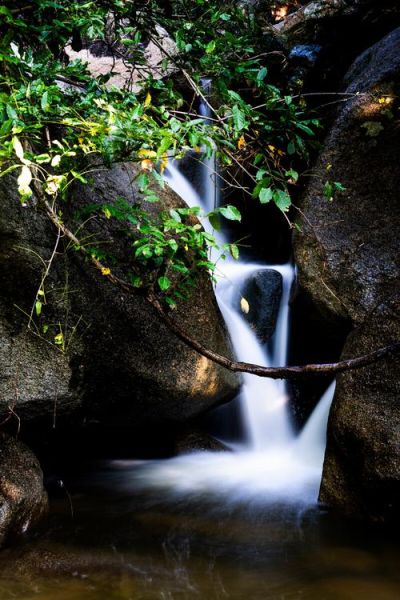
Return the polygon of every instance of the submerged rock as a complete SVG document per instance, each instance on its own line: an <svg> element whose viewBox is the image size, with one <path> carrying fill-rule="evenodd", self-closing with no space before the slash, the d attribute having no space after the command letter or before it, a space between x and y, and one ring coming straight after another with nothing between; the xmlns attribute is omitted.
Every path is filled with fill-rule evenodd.
<svg viewBox="0 0 400 600"><path fill-rule="evenodd" d="M185 421L230 398L236 393L239 383L236 376L199 355L177 339L160 320L150 305L141 297L128 294L115 287L66 243L61 242L45 284L46 300L40 317L28 331L29 317L43 271L43 260L48 260L54 248L55 232L47 218L38 210L21 207L13 181L1 179L0 252L1 273L0 278L0 412L8 414L10 406L21 420L23 429L32 432L52 429L63 424L97 422L111 426L138 427L153 421ZM229 355L231 349L209 280L205 276L200 279L189 300L183 301L174 313L174 318L194 337L216 352ZM85 186L74 189L72 206L78 208L88 203L97 204L121 197L133 203L139 197L134 182L135 171L131 165L119 165L111 170L104 170L95 175L92 187ZM91 219L86 233L90 244L107 250L111 243L123 265L132 251L121 231L121 224L96 217ZM161 194L161 208L183 206L183 201L167 188ZM59 329L63 330L65 351L61 352L54 342ZM40 421L41 427L37 429L30 424ZM63 208L68 219L68 207Z"/></svg>
<svg viewBox="0 0 400 600"><path fill-rule="evenodd" d="M400 28L360 56L350 70L346 79L348 85L347 92L356 94L342 107L327 139L316 171L321 175L312 182L303 201L302 209L305 215L301 233L295 233L294 243L300 285L322 314L334 324L349 320L355 328L346 345L343 357L360 355L400 340L400 283L399 241L400 207L398 196L400 177L398 166L400 134L395 124L400 86ZM400 444L399 359L391 361L387 360L354 372L348 372L340 375L328 429L328 445L320 499L349 514L383 519L398 518L400 506ZM346 189L330 202L324 197L323 188L326 180L340 182Z"/></svg>
<svg viewBox="0 0 400 600"><path fill-rule="evenodd" d="M0 434L0 546L10 539L19 537L24 534L39 521L46 511L48 506L47 495L43 486L43 475L38 461L31 451L22 443L4 434Z"/></svg>

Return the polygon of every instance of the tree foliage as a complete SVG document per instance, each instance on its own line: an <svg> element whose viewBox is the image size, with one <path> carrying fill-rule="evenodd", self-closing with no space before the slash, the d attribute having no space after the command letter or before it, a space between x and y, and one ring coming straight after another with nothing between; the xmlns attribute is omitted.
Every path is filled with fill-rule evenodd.
<svg viewBox="0 0 400 600"><path fill-rule="evenodd" d="M137 184L142 196L134 206L122 200L99 207L86 207L86 214L95 211L105 219L115 219L123 223L132 240L132 256L136 267L125 276L137 288L152 287L171 307L182 296L198 270L213 272L214 266L208 259L207 244L216 246L215 238L203 230L193 217L200 215L200 209L174 209L154 215L145 205L157 201L157 186L164 186L162 173L170 160L183 157L190 149L196 149L200 158L216 153L224 179L262 203L273 202L286 216L291 206L291 190L299 181L298 164L304 164L313 145L318 121L307 115L304 98L291 96L280 74L285 55L272 49L271 41L251 14L234 1L181 0L161 2L121 0L17 0L0 4L0 141L0 175L15 172L22 204L28 208L38 200L38 188L62 222L63 203L71 203L71 184L75 181L90 185L92 172L97 166L132 160L139 165ZM140 69L145 73L139 89L132 89L129 80L124 90L108 85L110 75L93 77L84 61L69 59L64 49L70 44L77 50L98 41L132 70ZM177 51L172 57L166 50L160 68L165 73L173 71L168 77L156 77L146 66L145 49L150 40L159 45L158 26L163 27L175 42ZM213 80L213 95L204 99L210 104L211 116L205 121L195 108L205 76ZM217 214L238 221L240 214L234 206L218 208L207 216L217 227ZM238 257L238 246L227 244L220 251ZM99 259L101 253L94 247L91 253ZM111 269L107 265L103 274L108 275ZM278 3L270 2L272 10Z"/></svg>

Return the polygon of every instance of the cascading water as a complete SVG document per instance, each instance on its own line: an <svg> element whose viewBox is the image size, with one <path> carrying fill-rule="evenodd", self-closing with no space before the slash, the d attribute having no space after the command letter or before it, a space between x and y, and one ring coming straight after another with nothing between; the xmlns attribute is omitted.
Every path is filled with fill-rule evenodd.
<svg viewBox="0 0 400 600"><path fill-rule="evenodd" d="M136 482L148 488L156 488L174 497L204 494L208 496L223 495L226 502L265 503L276 501L316 502L324 457L327 420L335 386L330 385L299 436L294 433L288 411L288 394L285 382L244 374L240 400L246 440L243 444L234 447L234 452L209 453L203 452L194 453L167 460L144 463L136 475ZM290 263L283 265L247 264L229 259L218 262L219 281L215 288L216 297L227 326L237 358L243 361L268 366L286 365L289 333L289 298L295 270ZM274 269L282 275L283 291L272 348L269 352L261 345L252 329L241 313L237 299L246 280L255 273L265 269ZM165 173L168 184L190 206L200 206L206 214L214 209L217 197L215 158L206 159L202 167L204 193L200 196L182 174L177 164L170 163ZM207 104L203 101L200 112L205 119L210 116ZM210 232L211 226L205 218L202 225ZM215 235L221 244L226 241L219 233ZM210 250L211 259L216 260L215 250Z"/></svg>
<svg viewBox="0 0 400 600"><path fill-rule="evenodd" d="M244 374L240 401L246 439L243 445L235 447L235 453L195 453L158 463L153 463L151 469L141 473L146 483L162 487L177 495L204 492L223 495L231 502L238 501L266 503L270 500L282 499L310 502L316 502L322 470L328 414L334 391L334 383L330 385L300 435L296 436L291 425L287 406L288 396L285 382ZM218 262L219 281L215 287L216 297L232 340L233 347L238 360L269 366L286 365L289 333L289 303L290 291L294 276L294 268L290 263L283 265L248 264L228 259ZM237 300L239 292L248 278L263 269L274 269L281 274L283 281L283 291L272 348L269 352L260 344L254 332L241 313ZM201 206L206 214L214 208L212 192L207 195L208 204L202 200L179 170L179 165L171 164L166 177L169 184L190 206ZM204 177L212 187L210 164L204 166ZM210 230L209 222L204 219L203 226Z"/></svg>

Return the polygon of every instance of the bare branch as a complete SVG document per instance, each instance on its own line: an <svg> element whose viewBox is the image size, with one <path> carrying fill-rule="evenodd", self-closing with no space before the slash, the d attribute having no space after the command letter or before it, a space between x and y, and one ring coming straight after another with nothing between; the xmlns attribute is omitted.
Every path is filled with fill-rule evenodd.
<svg viewBox="0 0 400 600"><path fill-rule="evenodd" d="M183 341L190 347L207 358L231 371L247 373L262 377L276 379L296 379L313 374L322 375L334 375L347 370L359 368L366 366L396 353L400 351L400 341L374 351L366 355L333 363L315 364L310 364L302 366L272 367L266 367L250 363L241 362L237 362L218 354L204 346L185 332L166 312L162 305L156 297L147 298L169 329L174 332L177 337Z"/></svg>

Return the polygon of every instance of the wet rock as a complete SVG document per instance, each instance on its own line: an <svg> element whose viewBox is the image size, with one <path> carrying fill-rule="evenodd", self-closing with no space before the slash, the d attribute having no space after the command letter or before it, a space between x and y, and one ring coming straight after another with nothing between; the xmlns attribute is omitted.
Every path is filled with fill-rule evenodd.
<svg viewBox="0 0 400 600"><path fill-rule="evenodd" d="M262 343L266 343L273 334L275 330L282 293L282 277L280 273L272 269L265 269L257 272L248 279L242 289L242 298L244 298L247 304L240 306L241 297L239 300L239 304L238 308L254 330L258 338Z"/></svg>
<svg viewBox="0 0 400 600"><path fill-rule="evenodd" d="M344 356L360 355L399 340L400 267L398 237L400 218L398 157L400 146L400 136L393 119L398 109L397 98L400 87L400 28L368 51L357 60L346 78L349 93L361 92L343 105L327 139L316 170L322 177L312 182L303 200L304 221L302 233L295 233L294 244L300 285L320 312L333 324L351 321L354 330L344 350ZM349 514L384 519L394 519L400 507L400 461L399 360L390 363L386 361L339 377L332 415L329 424L329 440L321 492L323 500ZM323 196L324 181L340 181L346 189L330 202Z"/></svg>
<svg viewBox="0 0 400 600"><path fill-rule="evenodd" d="M36 432L74 423L101 423L108 426L137 427L152 421L182 421L194 417L235 394L239 385L237 377L197 354L171 334L143 298L125 293L110 283L73 249L66 253L62 241L45 284L47 303L35 325L28 330L29 317L43 271L42 259L48 260L54 247L55 231L40 210L22 208L14 189L14 181L2 179L0 185L2 212L0 219L0 325L2 333L0 345L0 412L8 415L10 406L21 420L23 428ZM202 276L190 299L182 302L173 316L194 337L217 352L229 354L230 348L225 329L208 279ZM129 202L135 202L137 191L133 182L135 172L130 165L120 165L95 175L92 187L75 188L72 205L75 209L87 203L102 203L123 196ZM112 220L93 218L86 232L95 246L110 248L111 242L122 264L129 264L130 248L121 232L121 224L113 225ZM183 206L182 201L167 188L162 194L161 207ZM64 334L65 352L61 352L53 342L61 325ZM29 424L39 420L42 428L35 429ZM65 218L71 219L66 206ZM43 333L46 323L50 327Z"/></svg>
<svg viewBox="0 0 400 600"><path fill-rule="evenodd" d="M4 434L0 434L0 546L11 539L20 537L35 525L45 513L48 505L47 496L43 486L43 475L38 461L31 451L22 443Z"/></svg>

